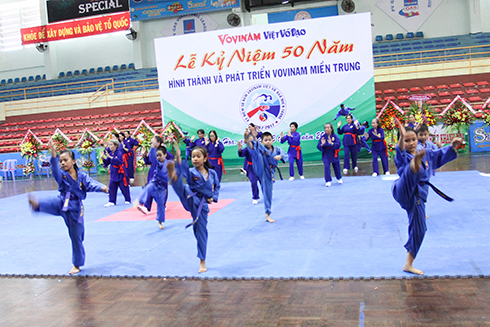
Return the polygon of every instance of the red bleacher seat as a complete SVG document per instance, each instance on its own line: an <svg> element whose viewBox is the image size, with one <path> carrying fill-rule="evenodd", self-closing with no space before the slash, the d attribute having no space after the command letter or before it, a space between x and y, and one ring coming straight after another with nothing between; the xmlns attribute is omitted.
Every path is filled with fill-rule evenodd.
<svg viewBox="0 0 490 327"><path fill-rule="evenodd" d="M480 92L476 89L467 89L466 92L468 94L473 94L478 93Z"/></svg>
<svg viewBox="0 0 490 327"><path fill-rule="evenodd" d="M482 88L478 90L480 91L478 92L485 93L489 93L490 92L490 88Z"/></svg>
<svg viewBox="0 0 490 327"><path fill-rule="evenodd" d="M377 104L376 107L376 109L382 109L383 107L383 105L379 104Z"/></svg>
<svg viewBox="0 0 490 327"><path fill-rule="evenodd" d="M439 92L438 94L440 97L451 96L451 93L446 91L441 91L443 92Z"/></svg>
<svg viewBox="0 0 490 327"><path fill-rule="evenodd" d="M133 115L137 115L141 114L141 111L133 111L132 113ZM376 89L375 94L381 94L381 91L377 90Z"/></svg>
<svg viewBox="0 0 490 327"><path fill-rule="evenodd" d="M452 91L451 93L454 95L462 95L466 94L462 91L458 90L459 91Z"/></svg>
<svg viewBox="0 0 490 327"><path fill-rule="evenodd" d="M407 88L398 88L397 91L399 93L405 93L409 91Z"/></svg>
<svg viewBox="0 0 490 327"><path fill-rule="evenodd" d="M461 88L461 84L457 83L453 84L450 84L449 87L452 88Z"/></svg>
<svg viewBox="0 0 490 327"><path fill-rule="evenodd" d="M376 102L380 102L384 100L381 99L383 98L377 97L375 99Z"/></svg>
<svg viewBox="0 0 490 327"><path fill-rule="evenodd" d="M410 105L410 103L408 102L403 102L399 103L399 106L402 107L409 107Z"/></svg>
<svg viewBox="0 0 490 327"><path fill-rule="evenodd" d="M384 99L385 101L392 100L392 101L396 99L395 96L388 96L384 97Z"/></svg>
<svg viewBox="0 0 490 327"><path fill-rule="evenodd" d="M431 105L435 105L439 104L439 101L437 100L428 100L427 103Z"/></svg>
<svg viewBox="0 0 490 327"><path fill-rule="evenodd" d="M147 114L151 112L151 110L145 110L140 113L144 114Z"/></svg>
<svg viewBox="0 0 490 327"><path fill-rule="evenodd" d="M483 105L479 104L475 104L474 106L473 104L473 109L478 110L482 109Z"/></svg>
<svg viewBox="0 0 490 327"><path fill-rule="evenodd" d="M485 86L490 84L488 81L480 81L476 83L478 86Z"/></svg>
<svg viewBox="0 0 490 327"><path fill-rule="evenodd" d="M452 102L452 99L441 99L440 102L442 104L448 104Z"/></svg>
<svg viewBox="0 0 490 327"><path fill-rule="evenodd" d="M477 118L482 118L483 114L484 113L479 113L481 112L475 114L476 119Z"/></svg>
<svg viewBox="0 0 490 327"><path fill-rule="evenodd" d="M437 85L436 88L439 89L446 89L449 87L446 85Z"/></svg>
<svg viewBox="0 0 490 327"><path fill-rule="evenodd" d="M401 95L396 98L399 100L407 100L408 99L408 95Z"/></svg>
<svg viewBox="0 0 490 327"><path fill-rule="evenodd" d="M468 87L472 87L476 85L475 83L471 82L470 82L463 83L463 86Z"/></svg>
<svg viewBox="0 0 490 327"><path fill-rule="evenodd" d="M426 95L433 97L437 97L438 95L435 93L426 93Z"/></svg>
<svg viewBox="0 0 490 327"><path fill-rule="evenodd" d="M425 86L422 88L426 91L433 90L435 90L435 87L433 86Z"/></svg>
<svg viewBox="0 0 490 327"><path fill-rule="evenodd" d="M155 109L150 112L154 113L161 113L161 109Z"/></svg>
<svg viewBox="0 0 490 327"><path fill-rule="evenodd" d="M482 98L478 96L471 96L473 97L469 97L469 101L474 102L482 101Z"/></svg>
<svg viewBox="0 0 490 327"><path fill-rule="evenodd" d="M411 87L410 90L412 92L417 92L423 90L419 87Z"/></svg>

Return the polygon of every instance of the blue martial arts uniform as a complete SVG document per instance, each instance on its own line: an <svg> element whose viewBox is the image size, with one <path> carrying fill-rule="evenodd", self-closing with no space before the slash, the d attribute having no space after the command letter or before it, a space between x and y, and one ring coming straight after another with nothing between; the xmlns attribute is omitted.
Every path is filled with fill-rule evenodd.
<svg viewBox="0 0 490 327"><path fill-rule="evenodd" d="M197 243L197 256L202 260L206 259L207 240L208 236L207 225L207 221L209 210L207 199L212 198L214 202L218 201L220 185L216 172L212 169L208 169L208 176L207 180L195 167L189 169L187 161L182 161L182 164L176 164L176 173L179 175L177 181L172 181L172 186L179 197L181 202L186 210L190 212L193 219L193 228ZM183 184L183 178L186 178L188 184Z"/></svg>
<svg viewBox="0 0 490 327"><path fill-rule="evenodd" d="M358 153L362 148L362 147L366 148L369 153L373 152L367 143L364 134L366 130L365 126L361 125L359 127L359 141L361 141L357 144L358 146Z"/></svg>
<svg viewBox="0 0 490 327"><path fill-rule="evenodd" d="M139 198L139 204L146 204L150 196L153 200L154 198L157 203L157 215L156 220L160 222L165 222L165 211L166 203L168 195L168 183L169 179L167 170L166 166L168 162L167 159L162 163L158 161L156 153L158 149L151 148L149 152L149 158L153 168L155 166L153 176L151 180L145 187L142 193ZM151 208L151 201L150 206Z"/></svg>
<svg viewBox="0 0 490 327"><path fill-rule="evenodd" d="M135 140L130 137L124 140L124 144L126 148L128 151L123 154L123 158L126 171L128 175L128 178L133 179L134 179L134 173L135 169L134 164L135 153L133 149L133 147L139 143Z"/></svg>
<svg viewBox="0 0 490 327"><path fill-rule="evenodd" d="M198 138L194 140L191 144L191 149L197 146L199 146L206 147L205 143L205 139L204 138L200 139L202 138Z"/></svg>
<svg viewBox="0 0 490 327"><path fill-rule="evenodd" d="M118 149L113 152L109 150L108 152L112 159L106 157L103 161L105 166L109 168L110 179L109 186L109 202L116 204L117 200L117 190L119 186L126 202L131 202L129 183L124 165L123 158L123 151L121 145Z"/></svg>
<svg viewBox="0 0 490 327"><path fill-rule="evenodd" d="M349 113L353 118L354 121L355 119L352 113L349 112L355 110L355 108L345 108L344 106L344 109L340 108L334 119L334 121L341 116L347 116Z"/></svg>
<svg viewBox="0 0 490 327"><path fill-rule="evenodd" d="M439 168L448 162L453 160L457 157L457 153L449 146L436 150L427 149L426 154L423 158L419 173L413 173L410 168L410 163L413 157L413 155L405 151L401 151L397 144L396 149L395 163L397 168L399 179L395 180L392 186L392 193L395 200L399 203L401 207L407 211L409 222L408 232L409 236L405 247L415 258L421 246L427 228L426 223L425 204L427 200L429 185L429 180L431 175L430 170Z"/></svg>
<svg viewBox="0 0 490 327"><path fill-rule="evenodd" d="M277 147L273 147L272 153L267 149L260 142L252 141L253 148L247 148L252 158L252 166L255 174L259 179L261 185L264 201L265 211L267 214L271 214L271 207L273 188L274 169L277 165L277 161L273 158L277 155L281 155L281 149Z"/></svg>
<svg viewBox="0 0 490 327"><path fill-rule="evenodd" d="M219 180L221 182L222 177L223 173L226 174L222 157L222 154L225 148L224 149L224 144L220 141L216 143L209 142L206 148L208 152L208 158L209 162L213 168L216 172Z"/></svg>
<svg viewBox="0 0 490 327"><path fill-rule="evenodd" d="M149 156L147 156L143 158L146 165L150 165L150 168L148 173L147 182L147 186L152 180L154 175L155 167L152 163ZM153 200L153 198L151 194L147 194L146 200L144 204L144 205L148 211L151 211L151 207ZM167 156L165 160L172 161L176 158L169 152L167 152ZM168 187L167 185L167 190L164 202L166 206L166 204L168 197Z"/></svg>
<svg viewBox="0 0 490 327"><path fill-rule="evenodd" d="M324 170L325 182L332 182L330 164L332 164L336 178L339 180L342 178L341 173L339 154L340 148L340 141L339 137L335 134L331 134L330 137L332 144L328 143L327 134L323 134L319 141L317 145L317 149L322 152L322 159L324 166ZM325 140L325 144L322 146L321 142L323 138Z"/></svg>
<svg viewBox="0 0 490 327"><path fill-rule="evenodd" d="M376 131L372 128L368 131L369 137L372 141L372 149L373 159L372 163L373 171L374 172L379 175L379 171L378 156L379 156L381 160L384 173L389 172L389 167L387 153L387 147L385 139L384 131L381 127L377 127Z"/></svg>
<svg viewBox="0 0 490 327"><path fill-rule="evenodd" d="M360 131L354 123L350 123L352 124L347 124L338 129L338 134L340 135L345 134L343 138L344 154L344 169L350 169L349 152L352 159L353 167L357 167L357 152L358 136L360 133Z"/></svg>
<svg viewBox="0 0 490 327"><path fill-rule="evenodd" d="M186 145L185 158L186 160L190 160L191 158L191 154L192 146L193 142L187 137L183 139L183 143Z"/></svg>
<svg viewBox="0 0 490 327"><path fill-rule="evenodd" d="M238 151L239 158L240 157L245 157L245 162L247 163L246 168L247 176L249 179L251 183L252 192L252 196L253 200L257 200L259 199L258 178L256 174L255 174L253 170L253 166L252 157L247 147L245 147Z"/></svg>
<svg viewBox="0 0 490 327"><path fill-rule="evenodd" d="M86 200L87 192L101 192L104 185L91 179L86 173L77 171L78 176L77 180L73 180L69 173L61 170L59 166L59 159L56 157L50 159L52 174L59 186L58 190L61 194L55 198L40 199L38 211L48 213L53 215L62 216L68 229L72 245L72 261L73 265L79 267L84 265L85 261L85 252L83 244L84 236L84 209L82 200Z"/></svg>
<svg viewBox="0 0 490 327"><path fill-rule="evenodd" d="M292 132L292 136L284 135L281 139L281 145L287 141L289 145L288 152L289 165L289 169L290 177L294 177L294 165L295 159L297 166L299 175L303 177L303 161L301 147L300 142L301 144L301 134L297 131L293 133Z"/></svg>

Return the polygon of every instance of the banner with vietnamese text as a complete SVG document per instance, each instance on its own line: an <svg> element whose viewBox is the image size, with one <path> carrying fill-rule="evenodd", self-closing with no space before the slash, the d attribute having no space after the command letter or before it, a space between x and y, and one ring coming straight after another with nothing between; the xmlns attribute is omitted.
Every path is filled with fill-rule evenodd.
<svg viewBox="0 0 490 327"><path fill-rule="evenodd" d="M236 141L243 139L243 132L249 123L254 123L263 131L270 131L278 141L280 131L287 132L292 121L299 123L298 131L302 134L302 148L305 159L320 159L316 145L324 130L323 125L327 122L332 122L342 103L347 107L356 108L353 112L357 119L370 121L375 115L374 78L370 14L366 13L265 25L260 25L156 39L155 43L158 75L164 121L174 120L191 135L195 135L197 129L202 128L207 132L214 129L227 147L234 147L223 154L225 159L237 158Z"/></svg>

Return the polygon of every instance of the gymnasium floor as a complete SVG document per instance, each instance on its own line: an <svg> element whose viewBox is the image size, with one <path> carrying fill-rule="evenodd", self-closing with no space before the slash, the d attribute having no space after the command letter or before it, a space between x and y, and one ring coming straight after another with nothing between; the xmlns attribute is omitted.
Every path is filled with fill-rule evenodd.
<svg viewBox="0 0 490 327"><path fill-rule="evenodd" d="M123 222L114 211L116 221L95 222L110 216L94 217L93 225L110 224L115 230L106 234L106 242L91 248L92 263L77 278L64 275L70 266L69 248L60 246L56 250L57 237L68 239L61 228L42 243L39 239L56 223L56 217L34 217L26 210L24 193L34 191L38 194L55 194L56 184L51 180L5 182L0 185L0 206L14 205L20 213L2 210L2 244L0 268L0 325L12 326L38 325L47 326L89 325L94 326L402 326L488 326L490 322L488 245L488 178L478 173L490 173L490 154L461 157L443 168L434 179L434 183L457 200L449 205L431 192L428 204L429 230L416 263L427 272L424 279L400 271L404 260L403 242L406 238L406 216L388 194L380 193L389 190L390 181L370 178L370 161L360 162L358 175L344 178L344 189L325 188L322 180L323 168L317 163L307 163L304 181L279 181L275 186L275 196L298 199L298 203L313 202L299 211L290 201L273 201L273 217L278 221L273 225L262 222L263 206L251 206L243 181L237 167L227 168L222 192L231 202L210 216L210 229L223 228L212 236L217 241L209 246L208 273L203 277L196 274L195 242L191 231L182 229L187 220L169 218L166 230L156 231L155 221ZM159 233L176 234L175 239L153 241L153 254L146 259L134 254L142 242L130 236L139 233L148 241ZM123 234L121 252L104 250L103 246L117 249L108 234ZM293 195L287 186L302 182L314 191ZM391 238L379 235L399 229L400 233ZM337 215L346 208L359 218L351 221L352 214ZM322 211L323 193L331 209ZM349 195L356 198L355 207L344 200ZM18 253L17 259L9 264L8 253ZM389 217L375 218L378 211L389 212ZM144 183L145 175L139 174L135 183ZM155 267L145 268L141 264L150 266L153 257ZM101 231L92 229L94 239ZM373 200L373 191L380 203ZM26 238L30 244L26 253ZM294 245L284 250L287 243ZM99 181L107 183L106 176ZM88 231L85 243L88 249ZM324 244L325 251L317 249ZM239 219L226 219L238 215Z"/></svg>

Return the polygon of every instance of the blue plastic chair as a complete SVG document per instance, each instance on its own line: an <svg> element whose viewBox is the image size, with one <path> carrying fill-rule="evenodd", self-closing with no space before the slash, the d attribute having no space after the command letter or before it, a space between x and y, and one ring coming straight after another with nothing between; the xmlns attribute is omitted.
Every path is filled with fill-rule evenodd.
<svg viewBox="0 0 490 327"><path fill-rule="evenodd" d="M383 41L383 36L381 35L377 35L375 39L376 42L380 42Z"/></svg>
<svg viewBox="0 0 490 327"><path fill-rule="evenodd" d="M111 72L111 67L110 66L106 66L104 69L104 72Z"/></svg>
<svg viewBox="0 0 490 327"><path fill-rule="evenodd" d="M128 68L129 69L135 69L135 64L133 63L129 63Z"/></svg>
<svg viewBox="0 0 490 327"><path fill-rule="evenodd" d="M88 75L88 73L87 69L83 69L81 72L81 75Z"/></svg>
<svg viewBox="0 0 490 327"><path fill-rule="evenodd" d="M2 79L0 83L0 85L4 85L8 83L7 82L5 79Z"/></svg>
<svg viewBox="0 0 490 327"><path fill-rule="evenodd" d="M15 78L14 81L14 83L20 83L20 78Z"/></svg>
<svg viewBox="0 0 490 327"><path fill-rule="evenodd" d="M396 34L396 39L399 40L403 40L404 38L404 37L403 33L400 33Z"/></svg>
<svg viewBox="0 0 490 327"><path fill-rule="evenodd" d="M122 70L126 70L127 69L127 65L125 64L121 64L120 70L121 69Z"/></svg>
<svg viewBox="0 0 490 327"><path fill-rule="evenodd" d="M72 71L67 71L66 73L66 77L72 77L73 75Z"/></svg>
<svg viewBox="0 0 490 327"><path fill-rule="evenodd" d="M9 78L7 82L7 84L13 84L13 79L11 78Z"/></svg>
<svg viewBox="0 0 490 327"><path fill-rule="evenodd" d="M79 76L80 75L80 71L79 70L75 70L73 74L75 76Z"/></svg>
<svg viewBox="0 0 490 327"><path fill-rule="evenodd" d="M42 79L41 75L36 75L35 77L35 81L38 81Z"/></svg>
<svg viewBox="0 0 490 327"><path fill-rule="evenodd" d="M60 72L58 78L64 78L65 77L65 73L64 72Z"/></svg>
<svg viewBox="0 0 490 327"><path fill-rule="evenodd" d="M29 76L28 79L29 82L33 82L34 80L34 76Z"/></svg>
<svg viewBox="0 0 490 327"><path fill-rule="evenodd" d="M104 71L102 67L98 67L97 69L97 73L103 73Z"/></svg>
<svg viewBox="0 0 490 327"><path fill-rule="evenodd" d="M22 77L21 80L22 84L23 83L27 82L27 77Z"/></svg>
<svg viewBox="0 0 490 327"><path fill-rule="evenodd" d="M42 79L45 80L46 80L46 74L43 74Z"/></svg>
<svg viewBox="0 0 490 327"><path fill-rule="evenodd" d="M118 65L114 65L112 68L112 71L118 71L119 70L119 66Z"/></svg>
<svg viewBox="0 0 490 327"><path fill-rule="evenodd" d="M95 74L96 71L95 68L90 68L89 70L89 74Z"/></svg>
<svg viewBox="0 0 490 327"><path fill-rule="evenodd" d="M408 32L406 36L407 39L413 39L414 37L414 33L412 32Z"/></svg>
<svg viewBox="0 0 490 327"><path fill-rule="evenodd" d="M387 34L385 39L388 41L390 41L394 39L392 34Z"/></svg>
<svg viewBox="0 0 490 327"><path fill-rule="evenodd" d="M422 31L417 31L419 32L416 32L415 36L418 38L423 38L424 36L424 35Z"/></svg>

